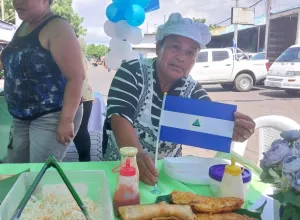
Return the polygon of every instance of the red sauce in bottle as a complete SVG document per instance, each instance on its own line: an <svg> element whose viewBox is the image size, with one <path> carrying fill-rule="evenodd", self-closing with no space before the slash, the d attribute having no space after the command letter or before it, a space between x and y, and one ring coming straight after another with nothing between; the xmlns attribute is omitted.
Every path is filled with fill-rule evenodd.
<svg viewBox="0 0 300 220"><path fill-rule="evenodd" d="M138 186L135 175L136 175L136 171L135 167L131 167L130 164L130 159L126 160L126 166L122 167L120 171L119 182L117 185L115 193L113 202L115 214L119 217L119 213L118 208L123 206L136 205L140 204L140 196Z"/></svg>

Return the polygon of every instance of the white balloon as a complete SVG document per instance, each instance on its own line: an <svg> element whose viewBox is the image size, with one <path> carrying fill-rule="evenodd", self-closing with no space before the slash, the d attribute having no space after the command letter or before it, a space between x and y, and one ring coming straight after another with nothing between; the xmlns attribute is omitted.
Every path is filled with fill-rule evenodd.
<svg viewBox="0 0 300 220"><path fill-rule="evenodd" d="M126 59L126 61L132 61L130 60L140 59L140 57L138 53L136 51L132 50L132 51Z"/></svg>
<svg viewBox="0 0 300 220"><path fill-rule="evenodd" d="M108 68L113 69L117 69L121 66L122 62L122 59L121 59L115 54L111 51L107 54L106 53L105 59L105 63Z"/></svg>
<svg viewBox="0 0 300 220"><path fill-rule="evenodd" d="M129 55L132 51L132 48L129 42L128 41L124 41L117 38L112 38L109 44L111 51L119 57L120 59L125 60Z"/></svg>
<svg viewBox="0 0 300 220"><path fill-rule="evenodd" d="M143 32L140 28L136 27L131 27L131 34L128 39L128 41L129 41L133 44L139 44L143 41L144 37L144 33Z"/></svg>
<svg viewBox="0 0 300 220"><path fill-rule="evenodd" d="M108 20L104 23L104 31L106 34L107 35L111 37L116 37L116 24Z"/></svg>
<svg viewBox="0 0 300 220"><path fill-rule="evenodd" d="M117 22L115 26L116 26L116 35L119 39L126 40L130 37L132 30L131 26L124 20L120 20L122 21Z"/></svg>

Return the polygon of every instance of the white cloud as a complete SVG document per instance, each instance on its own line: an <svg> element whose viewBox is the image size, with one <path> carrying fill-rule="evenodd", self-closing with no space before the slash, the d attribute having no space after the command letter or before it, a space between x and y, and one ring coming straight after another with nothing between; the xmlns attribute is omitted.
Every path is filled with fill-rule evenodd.
<svg viewBox="0 0 300 220"><path fill-rule="evenodd" d="M146 20L141 27L146 33L148 27L148 32L153 32L157 27L159 25L164 23L164 19L167 19L170 14L174 12L180 12L183 16L188 17L206 18L207 24L214 24L224 20L231 16L231 9L235 4L235 0L160 0L160 9L156 11L146 14ZM101 43L109 41L109 37L104 34L103 25L107 18L106 17L105 12L107 5L113 1L111 0L73 0L73 7L75 11L79 13L80 16L84 17L84 27L89 30L85 39L87 43ZM299 3L299 0L273 0L272 8L275 10L282 9ZM261 1L257 6L255 11L257 16L265 14L265 1ZM247 7L257 2L259 0L240 0L240 6ZM227 26L230 22L226 22L222 24Z"/></svg>

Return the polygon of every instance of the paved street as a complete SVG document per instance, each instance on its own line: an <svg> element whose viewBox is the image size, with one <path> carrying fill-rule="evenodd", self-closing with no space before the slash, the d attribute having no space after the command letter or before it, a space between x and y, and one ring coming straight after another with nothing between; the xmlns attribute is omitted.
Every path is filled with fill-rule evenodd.
<svg viewBox="0 0 300 220"><path fill-rule="evenodd" d="M299 112L300 104L300 95L294 97L286 94L284 91L279 91L262 88L259 88L247 93L231 92L223 90L219 85L210 85L208 86L204 86L213 100L237 105L240 112L247 114L254 118L267 115L280 115L288 117L300 123L300 116ZM90 67L88 74L90 83L94 90L100 92L106 96L114 73L113 71L108 73L103 67ZM245 156L255 162L258 160L258 139L257 133L249 140ZM215 152L210 152L205 150L201 150L196 148L184 147L184 154L190 155L213 156Z"/></svg>

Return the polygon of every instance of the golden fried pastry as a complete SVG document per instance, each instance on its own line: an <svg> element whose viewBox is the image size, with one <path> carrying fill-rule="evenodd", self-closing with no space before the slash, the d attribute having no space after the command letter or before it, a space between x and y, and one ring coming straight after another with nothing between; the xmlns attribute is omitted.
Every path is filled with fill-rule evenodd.
<svg viewBox="0 0 300 220"><path fill-rule="evenodd" d="M256 220L256 219L248 217L249 216L242 215L235 213L230 213L212 214L202 214L198 213L200 214L196 214L197 218L197 220Z"/></svg>
<svg viewBox="0 0 300 220"><path fill-rule="evenodd" d="M181 220L175 217L159 217L157 218L153 218L150 220Z"/></svg>
<svg viewBox="0 0 300 220"><path fill-rule="evenodd" d="M175 220L197 220L197 219L190 206L188 205L172 205L164 203L158 203L160 204L146 205L139 205L129 206L119 207L119 212L123 220L162 220L166 219Z"/></svg>
<svg viewBox="0 0 300 220"><path fill-rule="evenodd" d="M234 210L240 209L244 202L242 199L229 197L227 198L216 198L203 196L199 195L189 192L185 192L173 191L171 195L172 201L174 204L185 205L190 205L192 208L194 212L207 213L215 214L216 213L232 212Z"/></svg>

